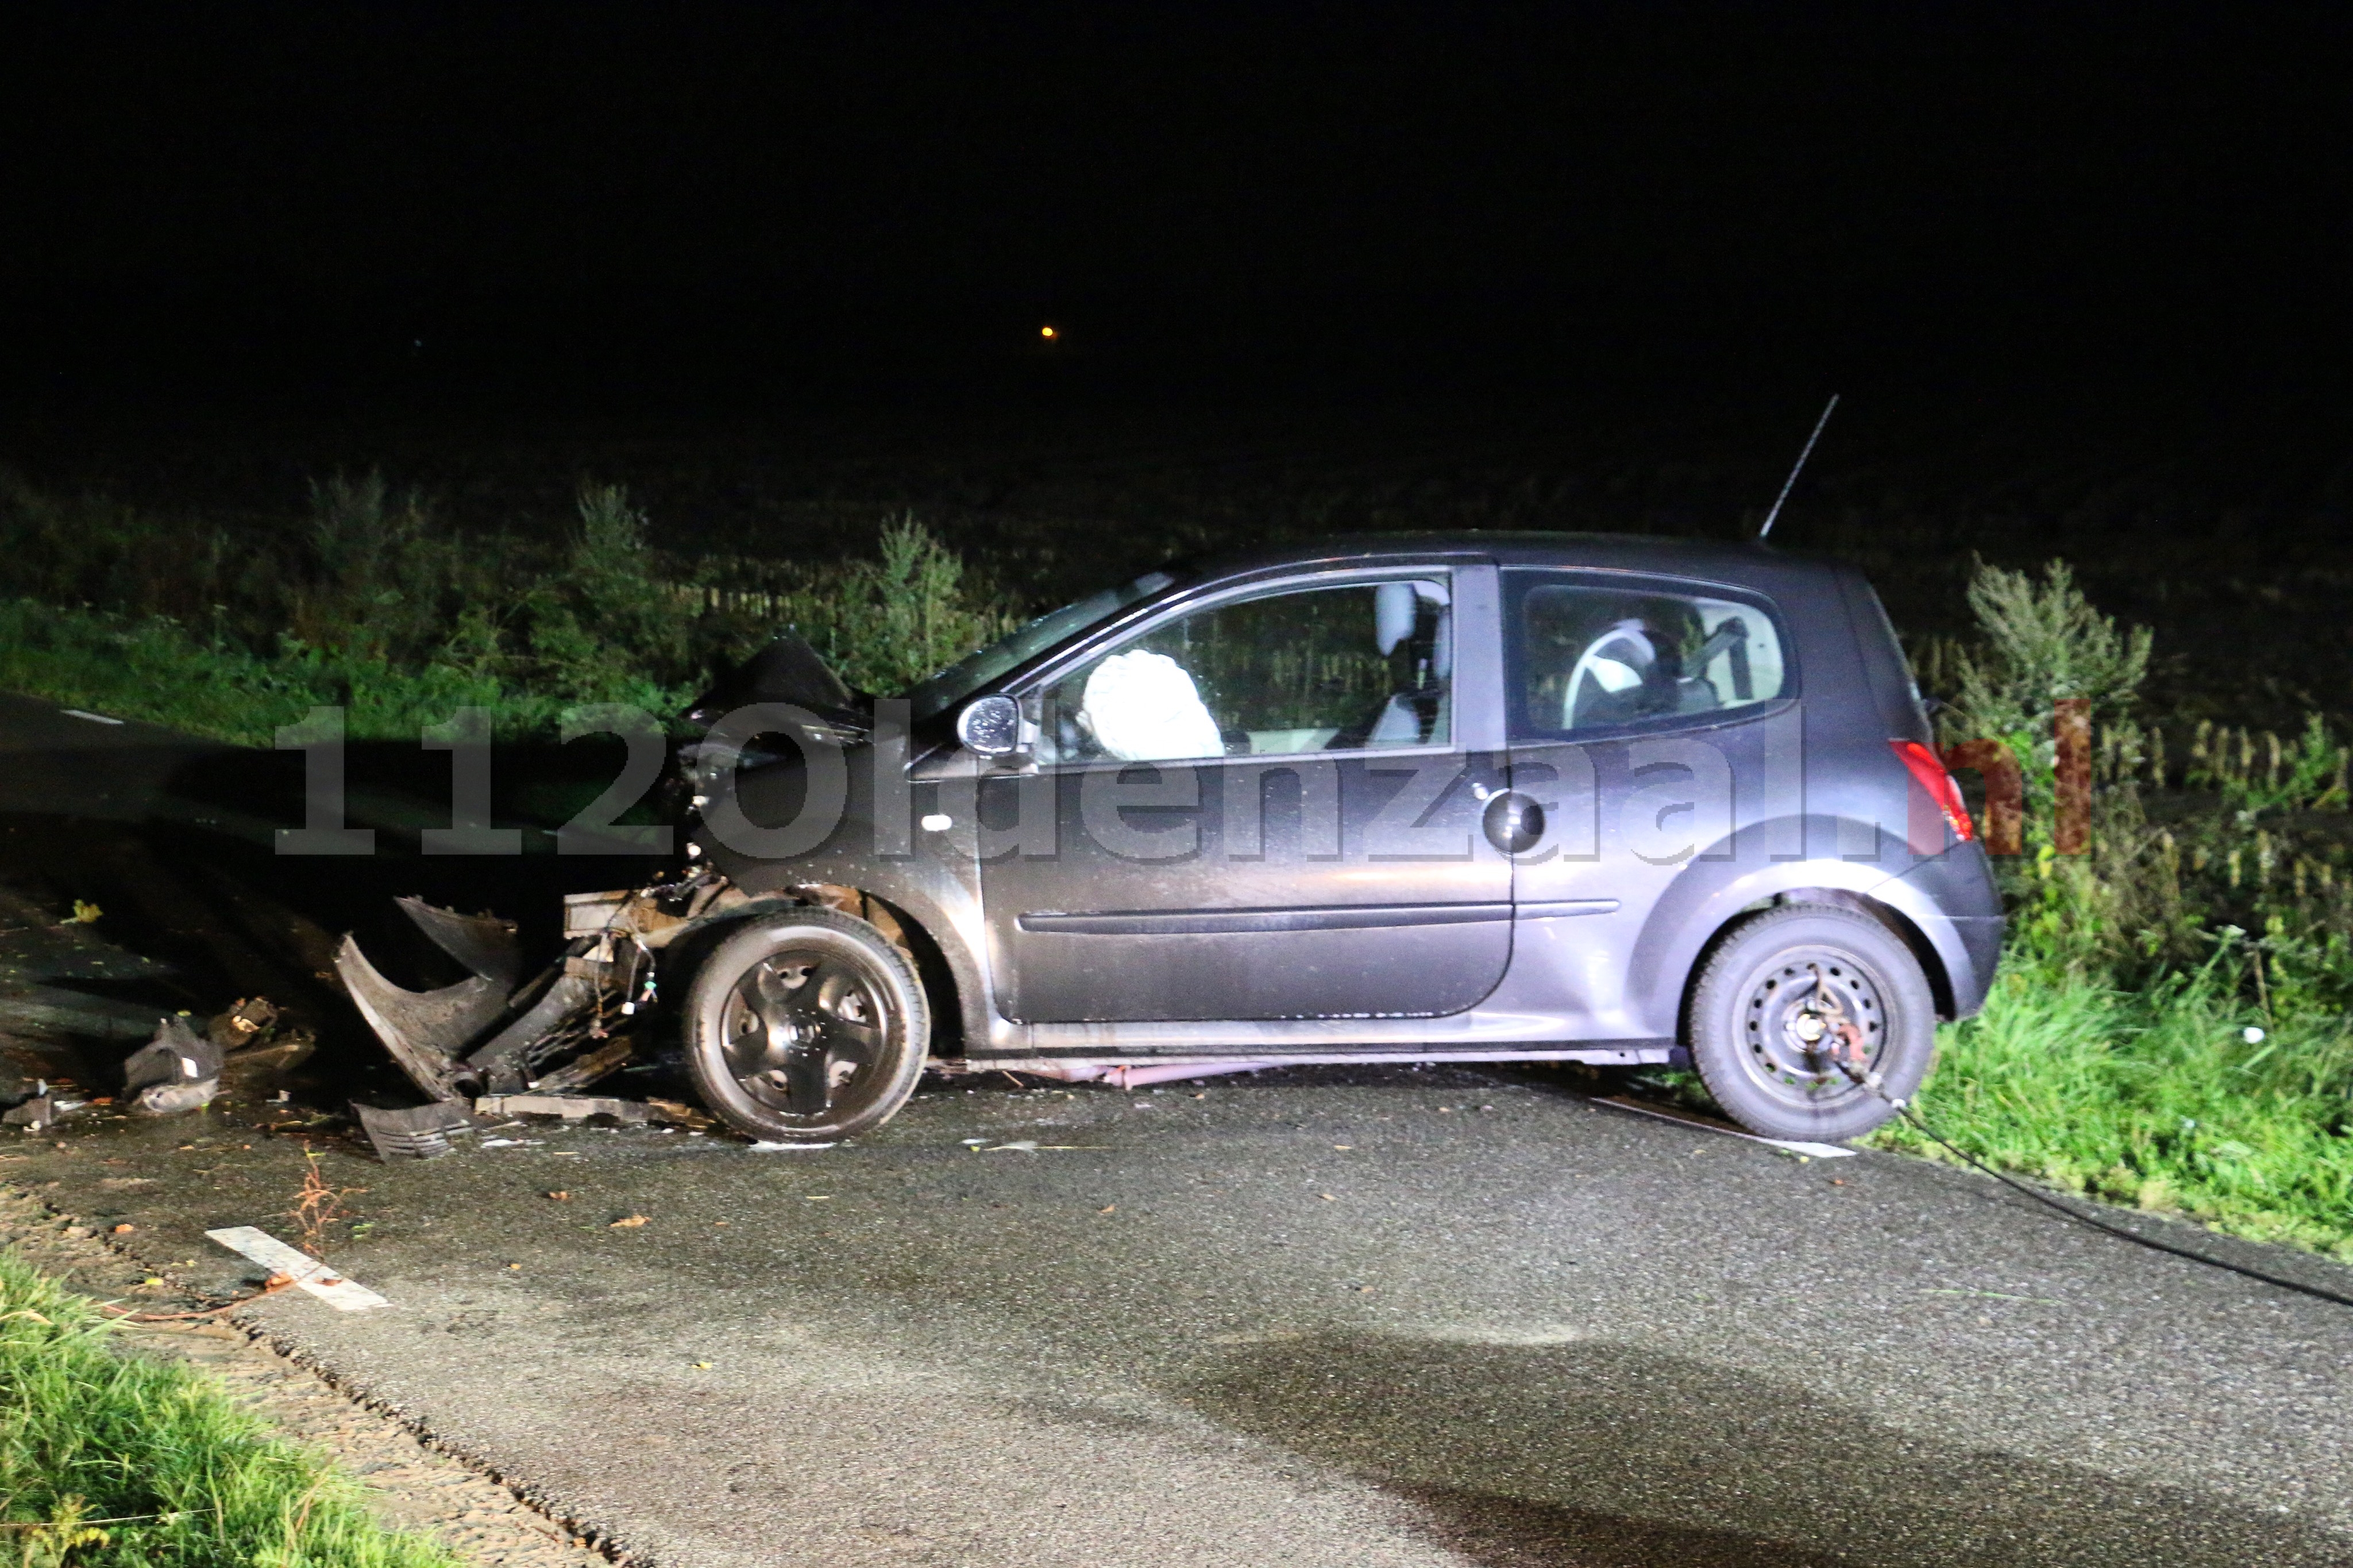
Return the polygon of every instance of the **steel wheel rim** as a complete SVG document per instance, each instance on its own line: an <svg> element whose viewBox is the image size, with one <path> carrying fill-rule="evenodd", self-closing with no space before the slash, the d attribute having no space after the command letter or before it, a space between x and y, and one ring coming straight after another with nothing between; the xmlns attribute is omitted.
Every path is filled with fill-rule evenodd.
<svg viewBox="0 0 2353 1568"><path fill-rule="evenodd" d="M725 1070L744 1094L764 1110L791 1121L816 1126L848 1119L868 1108L887 1089L889 1062L905 1026L889 988L866 963L831 948L812 945L782 947L749 968L730 991L722 1012L719 1048Z"/></svg>
<svg viewBox="0 0 2353 1568"><path fill-rule="evenodd" d="M1740 1064L1750 1083L1780 1104L1817 1112L1842 1109L1871 1094L1855 1078L1883 1071L1890 1034L1885 985L1852 953L1835 948L1810 946L1781 953L1754 973L1746 989L1738 1023ZM1853 1037L1842 1036L1839 1024L1852 1025Z"/></svg>

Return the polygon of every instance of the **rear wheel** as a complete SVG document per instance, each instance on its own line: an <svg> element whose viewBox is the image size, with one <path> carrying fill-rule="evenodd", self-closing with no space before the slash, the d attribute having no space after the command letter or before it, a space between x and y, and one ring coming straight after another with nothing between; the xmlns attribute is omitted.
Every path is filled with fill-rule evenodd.
<svg viewBox="0 0 2353 1568"><path fill-rule="evenodd" d="M1763 912L1736 927L1709 957L1693 991L1688 1041L1694 1065L1720 1109L1753 1131L1773 1138L1835 1142L1860 1136L1895 1113L1886 1097L1908 1100L1927 1073L1935 1047L1936 1010L1927 979L1909 948L1895 933L1865 914L1834 906L1795 904Z"/></svg>
<svg viewBox="0 0 2353 1568"><path fill-rule="evenodd" d="M900 1109L915 1088L928 1050L930 1023L922 986L906 957L868 923L828 909L800 908L748 921L712 951L695 974L686 1005L686 1059L709 1109L736 1130L761 1140L802 1142L834 1142L877 1126Z"/></svg>

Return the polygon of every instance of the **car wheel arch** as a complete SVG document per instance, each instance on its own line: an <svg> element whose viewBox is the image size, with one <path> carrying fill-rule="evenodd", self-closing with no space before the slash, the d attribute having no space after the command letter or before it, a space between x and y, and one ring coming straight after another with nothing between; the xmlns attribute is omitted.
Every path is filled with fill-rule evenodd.
<svg viewBox="0 0 2353 1568"><path fill-rule="evenodd" d="M862 888L835 883L809 883L792 890L807 900L868 921L905 955L923 985L933 1021L933 1055L940 1057L961 1055L969 1026L964 1007L968 990L948 951L923 919L898 902Z"/></svg>
<svg viewBox="0 0 2353 1568"><path fill-rule="evenodd" d="M1796 905L1817 905L1845 910L1869 917L1906 945L1928 983L1939 1019L1950 1019L1954 1013L1953 986L1945 961L1926 934L1905 911L1862 890L1834 886L1799 885L1743 905L1720 920L1695 950L1683 978L1677 1016L1677 1038L1688 1028L1691 997L1710 956L1748 921L1768 910Z"/></svg>
<svg viewBox="0 0 2353 1568"><path fill-rule="evenodd" d="M968 1039L986 1038L987 1021L971 1016L970 999L987 994L963 949L941 939L934 928L950 925L946 913L911 907L912 901L849 883L802 880L779 882L765 888L739 888L747 896L697 921L691 963L698 963L738 921L794 905L824 908L867 921L906 956L923 987L931 1014L934 1056L961 1056Z"/></svg>
<svg viewBox="0 0 2353 1568"><path fill-rule="evenodd" d="M1736 925L1759 911L1791 903L1816 903L1860 911L1886 925L1913 952L1930 984L1939 1017L1953 1016L1954 989L1946 958L1919 921L1898 902L1875 896L1873 884L1884 884L1885 875L1865 878L1866 868L1841 862L1796 862L1727 879L1710 887L1696 886L1688 877L1654 908L1639 940L1629 971L1629 989L1645 1014L1662 1024L1672 1017L1679 1038L1693 983L1711 953Z"/></svg>

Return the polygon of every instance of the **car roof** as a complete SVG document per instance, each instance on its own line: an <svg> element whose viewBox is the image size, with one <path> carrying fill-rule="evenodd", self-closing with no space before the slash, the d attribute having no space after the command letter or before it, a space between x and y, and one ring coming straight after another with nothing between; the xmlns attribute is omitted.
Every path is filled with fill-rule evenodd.
<svg viewBox="0 0 2353 1568"><path fill-rule="evenodd" d="M1398 558L1468 555L1510 566L1583 567L1698 576L1737 583L1786 583L1794 574L1813 575L1833 570L1829 563L1791 556L1761 542L1601 532L1461 530L1444 531L1344 534L1221 555L1198 563L1202 577L1223 576L1262 571Z"/></svg>

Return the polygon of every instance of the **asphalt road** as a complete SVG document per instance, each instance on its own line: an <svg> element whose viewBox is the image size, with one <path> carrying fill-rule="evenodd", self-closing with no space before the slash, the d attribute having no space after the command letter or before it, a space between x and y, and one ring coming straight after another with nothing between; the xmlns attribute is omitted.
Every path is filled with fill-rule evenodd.
<svg viewBox="0 0 2353 1568"><path fill-rule="evenodd" d="M263 1303L268 1327L636 1551L677 1564L2306 1564L2353 1563L2353 1312L2144 1252L2064 1225L1971 1174L1884 1154L1821 1162L1589 1103L1544 1074L1304 1069L1143 1092L934 1084L901 1118L854 1146L783 1153L675 1131L529 1129L525 1143L399 1167L322 1156L367 1227L335 1260L395 1305L351 1316L299 1295ZM108 1227L176 1277L226 1288L239 1267L200 1232L243 1222L280 1229L304 1163L294 1111L234 1105L164 1124L92 1123L8 1151L0 1176ZM2267 1261L2345 1284L2345 1270L2267 1248Z"/></svg>
<svg viewBox="0 0 2353 1568"><path fill-rule="evenodd" d="M1282 1071L1143 1092L933 1082L898 1120L854 1145L781 1153L681 1131L518 1129L512 1142L425 1164L379 1165L302 1107L232 1100L164 1123L87 1116L44 1136L0 1139L0 1179L89 1221L173 1279L227 1291L249 1271L202 1232L248 1223L287 1235L310 1142L360 1225L332 1256L394 1305L354 1316L292 1293L254 1310L269 1331L633 1552L662 1564L1104 1568L1625 1565L2353 1563L2353 1313L2082 1231L1971 1173L1882 1154L1820 1162L1586 1101L1561 1074L1395 1068ZM75 1073L96 1087L132 1043L112 1025L143 1005L209 1009L264 989L322 1029L313 1099L400 1085L318 975L332 932L447 870L399 858L288 865L268 855L268 761L0 697L0 1051L17 1066L56 1058L58 1008L90 1015ZM2347 1289L2353 1270L2212 1237L2203 1244ZM47 924L84 895L108 908L97 926Z"/></svg>

